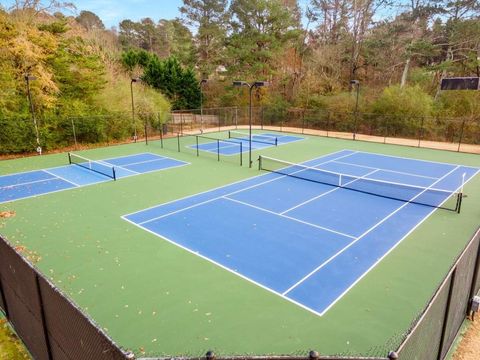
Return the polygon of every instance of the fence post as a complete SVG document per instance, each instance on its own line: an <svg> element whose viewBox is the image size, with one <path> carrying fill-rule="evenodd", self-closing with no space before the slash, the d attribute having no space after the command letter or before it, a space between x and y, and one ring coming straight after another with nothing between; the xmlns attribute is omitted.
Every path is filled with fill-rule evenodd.
<svg viewBox="0 0 480 360"><path fill-rule="evenodd" d="M460 152L460 149L463 137L464 127L466 122L466 118L464 118L462 124L460 133L459 142L457 150L457 152Z"/></svg>
<svg viewBox="0 0 480 360"><path fill-rule="evenodd" d="M183 113L180 113L180 134L184 135L183 134Z"/></svg>
<svg viewBox="0 0 480 360"><path fill-rule="evenodd" d="M305 109L302 109L302 134L304 134L305 122Z"/></svg>
<svg viewBox="0 0 480 360"><path fill-rule="evenodd" d="M145 144L148 145L148 140L147 125L147 120L145 120L144 124L145 140Z"/></svg>
<svg viewBox="0 0 480 360"><path fill-rule="evenodd" d="M388 122L389 118L387 115L386 119L385 124L384 142L384 144L386 143L386 139L388 135Z"/></svg>
<svg viewBox="0 0 480 360"><path fill-rule="evenodd" d="M180 152L180 134L177 133L177 144L178 152Z"/></svg>
<svg viewBox="0 0 480 360"><path fill-rule="evenodd" d="M478 238L477 243L478 243L477 248L477 252L475 264L473 277L472 278L472 282L469 295L469 304L467 308L467 314L470 313L471 303L471 301L475 295L475 286L478 280L478 278L480 274L480 232L477 232L476 237Z"/></svg>
<svg viewBox="0 0 480 360"><path fill-rule="evenodd" d="M417 147L420 147L422 138L423 138L423 133L424 121L424 117L422 116L421 120L421 124L419 132L419 136L418 143Z"/></svg>
<svg viewBox="0 0 480 360"><path fill-rule="evenodd" d="M235 105L235 129L238 129L238 109Z"/></svg>
<svg viewBox="0 0 480 360"><path fill-rule="evenodd" d="M261 130L265 129L264 128L264 106L262 106L261 109Z"/></svg>
<svg viewBox="0 0 480 360"><path fill-rule="evenodd" d="M0 278L0 292L2 300L3 306L4 304L4 311L7 319L9 319L9 315L7 301L6 302L5 292L3 287L1 275Z"/></svg>
<svg viewBox="0 0 480 360"><path fill-rule="evenodd" d="M326 131L327 137L329 137L330 121L330 111L327 111L327 127Z"/></svg>
<svg viewBox="0 0 480 360"><path fill-rule="evenodd" d="M74 119L72 116L71 120L73 135L74 139L75 149L77 149L77 144L76 131L75 126Z"/></svg>
<svg viewBox="0 0 480 360"><path fill-rule="evenodd" d="M444 319L443 319L441 335L439 347L439 351L437 355L437 360L442 360L442 356L445 339L448 320L449 315L450 311L450 307L452 298L453 290L455 284L456 270L457 268L455 267L451 274L451 278L450 282L448 295L447 302L444 315Z"/></svg>
<svg viewBox="0 0 480 360"><path fill-rule="evenodd" d="M37 272L35 270L35 277L36 287L40 308L40 312L42 325L44 336L45 343L47 348L47 355L48 359L52 360L53 359L52 354L50 340L48 332L48 327L47 327L45 314L42 294L39 280L39 276Z"/></svg>

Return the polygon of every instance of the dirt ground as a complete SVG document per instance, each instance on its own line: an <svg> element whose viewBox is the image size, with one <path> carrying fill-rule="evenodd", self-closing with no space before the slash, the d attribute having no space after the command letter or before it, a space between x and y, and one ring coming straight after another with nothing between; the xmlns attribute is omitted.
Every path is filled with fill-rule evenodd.
<svg viewBox="0 0 480 360"><path fill-rule="evenodd" d="M474 322L470 322L468 329L460 343L451 360L476 360L480 358L480 317L478 313Z"/></svg>

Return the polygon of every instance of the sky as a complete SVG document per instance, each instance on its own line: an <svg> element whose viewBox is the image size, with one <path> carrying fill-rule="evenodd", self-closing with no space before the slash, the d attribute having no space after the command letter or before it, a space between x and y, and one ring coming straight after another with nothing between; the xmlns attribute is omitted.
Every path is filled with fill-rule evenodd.
<svg viewBox="0 0 480 360"><path fill-rule="evenodd" d="M72 2L77 8L76 13L69 14L64 11L65 15L78 15L81 10L87 10L93 12L98 15L108 29L114 26L118 28L118 23L125 19L137 21L143 18L148 17L155 21L162 19L173 19L180 16L179 7L183 4L183 0L59 0L62 1ZM0 4L7 8L13 4L15 0L0 0ZM299 0L302 9L309 0Z"/></svg>
<svg viewBox="0 0 480 360"><path fill-rule="evenodd" d="M156 22L160 19L172 19L180 16L179 7L183 4L183 0L74 0L70 0L77 8L78 13L82 10L88 10L93 12L99 16L107 28L114 26L118 27L118 23L125 19L136 21L146 17L149 17Z"/></svg>

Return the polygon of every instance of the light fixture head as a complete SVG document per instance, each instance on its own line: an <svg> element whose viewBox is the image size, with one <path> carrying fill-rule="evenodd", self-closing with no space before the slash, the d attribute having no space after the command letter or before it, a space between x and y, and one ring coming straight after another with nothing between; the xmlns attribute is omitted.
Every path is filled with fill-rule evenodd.
<svg viewBox="0 0 480 360"><path fill-rule="evenodd" d="M244 86L249 86L247 82L243 81L233 81L233 86L239 87Z"/></svg>
<svg viewBox="0 0 480 360"><path fill-rule="evenodd" d="M24 79L27 81L34 80L38 79L34 76L26 74L24 77Z"/></svg>
<svg viewBox="0 0 480 360"><path fill-rule="evenodd" d="M141 82L141 79L139 78L132 78L131 80L132 84L134 82Z"/></svg>
<svg viewBox="0 0 480 360"><path fill-rule="evenodd" d="M353 85L358 85L361 83L357 80L350 80L350 84Z"/></svg>
<svg viewBox="0 0 480 360"><path fill-rule="evenodd" d="M253 86L258 87L264 87L269 86L269 82L265 81L258 81L254 82Z"/></svg>

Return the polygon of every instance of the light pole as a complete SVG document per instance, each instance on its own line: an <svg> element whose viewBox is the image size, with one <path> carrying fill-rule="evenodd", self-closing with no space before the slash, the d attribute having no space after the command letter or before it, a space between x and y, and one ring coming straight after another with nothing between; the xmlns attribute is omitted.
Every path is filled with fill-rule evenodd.
<svg viewBox="0 0 480 360"><path fill-rule="evenodd" d="M243 81L234 81L232 86L239 87L245 86L249 88L249 166L251 169L252 165L252 93L254 88L268 86L268 82L262 81L255 81L255 82L251 84L247 82Z"/></svg>
<svg viewBox="0 0 480 360"><path fill-rule="evenodd" d="M135 120L135 109L134 105L133 88L133 83L140 82L140 79L138 78L132 78L131 81L131 94L132 112L132 124L134 132L134 142L137 142L137 134Z"/></svg>
<svg viewBox="0 0 480 360"><path fill-rule="evenodd" d="M200 100L201 124L201 132L203 132L203 85L207 83L209 81L206 79L202 79L200 82Z"/></svg>
<svg viewBox="0 0 480 360"><path fill-rule="evenodd" d="M35 130L36 136L36 140L37 146L36 150L39 155L41 155L42 151L40 144L38 127L35 115L34 106L32 100L30 88L30 81L36 80L36 77L28 74L27 73L24 77L27 87L27 96L29 101L30 111Z"/></svg>
<svg viewBox="0 0 480 360"><path fill-rule="evenodd" d="M355 140L356 136L357 128L358 108L359 96L359 92L360 82L357 80L351 80L350 83L352 87L356 87L356 101L354 117L354 125L353 136L353 140Z"/></svg>

